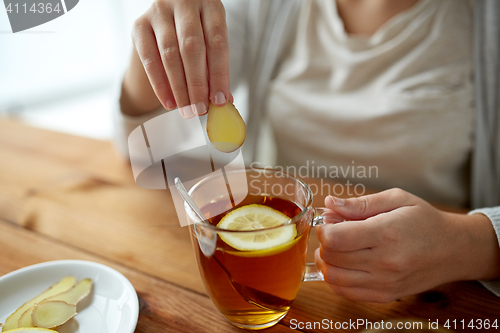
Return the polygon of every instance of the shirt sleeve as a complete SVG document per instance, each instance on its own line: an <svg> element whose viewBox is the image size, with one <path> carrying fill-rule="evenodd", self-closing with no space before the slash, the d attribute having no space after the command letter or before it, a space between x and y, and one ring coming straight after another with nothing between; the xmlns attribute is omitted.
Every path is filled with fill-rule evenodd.
<svg viewBox="0 0 500 333"><path fill-rule="evenodd" d="M470 212L469 211L469 215L479 213L484 215L488 217L492 223L494 229L496 234L499 245L500 247L500 206L497 207L477 209ZM480 280L479 282L483 284L486 288L496 295L500 297L500 280Z"/></svg>

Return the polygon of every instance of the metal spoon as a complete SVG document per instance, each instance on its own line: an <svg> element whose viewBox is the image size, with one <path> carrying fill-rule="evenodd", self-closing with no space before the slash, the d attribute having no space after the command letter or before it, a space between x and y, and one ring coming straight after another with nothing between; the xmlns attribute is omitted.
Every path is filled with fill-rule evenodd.
<svg viewBox="0 0 500 333"><path fill-rule="evenodd" d="M179 177L176 177L174 180L175 185L179 193L184 200L201 221L207 224L209 224L201 210L196 204L188 193Z"/></svg>
<svg viewBox="0 0 500 333"><path fill-rule="evenodd" d="M194 223L194 228L197 238L199 246L204 255L208 257L212 256L215 252L217 239L217 234L210 230L204 230L196 224L210 224L200 209L188 193L179 177L174 178L174 183L180 195L188 205L192 211L196 214L200 221Z"/></svg>

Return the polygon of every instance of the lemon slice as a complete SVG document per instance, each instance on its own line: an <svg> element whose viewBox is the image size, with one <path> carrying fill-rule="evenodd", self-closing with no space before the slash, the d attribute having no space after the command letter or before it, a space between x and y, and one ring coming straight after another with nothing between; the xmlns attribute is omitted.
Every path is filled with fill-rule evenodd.
<svg viewBox="0 0 500 333"><path fill-rule="evenodd" d="M282 225L291 219L288 216L270 207L258 204L251 204L235 209L222 218L217 227L224 229L238 231L255 231L253 232L236 233L226 232L219 232L220 238L226 243L237 250L244 251L259 251L281 246L293 241L297 235L296 228L293 224L270 230L258 230L272 228Z"/></svg>
<svg viewBox="0 0 500 333"><path fill-rule="evenodd" d="M261 250L251 251L226 250L225 252L232 255L242 257L262 257L275 255L285 251L291 248L300 240L302 236L300 236L289 242L270 248Z"/></svg>
<svg viewBox="0 0 500 333"><path fill-rule="evenodd" d="M46 333L56 333L58 332L50 329L38 328L18 328L16 329L10 330L3 332L6 333L29 333L37 333L37 332L41 333L45 332Z"/></svg>

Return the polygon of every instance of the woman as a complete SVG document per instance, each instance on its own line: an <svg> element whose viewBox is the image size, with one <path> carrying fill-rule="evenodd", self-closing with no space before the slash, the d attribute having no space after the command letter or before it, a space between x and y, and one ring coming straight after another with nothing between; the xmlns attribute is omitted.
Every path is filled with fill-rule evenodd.
<svg viewBox="0 0 500 333"><path fill-rule="evenodd" d="M349 165L353 159L360 164L378 165L381 175L365 182L373 188L403 187L406 191L394 189L355 199L326 198L325 204L347 222L317 228L322 247L316 252L316 261L334 292L354 300L387 302L452 281L479 279L500 297L500 256L500 206L499 185L499 171L494 161L499 159L498 123L487 122L488 116L496 120L494 80L490 69L495 63L488 55L482 60L487 38L494 39L489 30L492 11L500 14L500 5L488 0L476 1L476 20L472 19L472 2L467 0L350 0L266 1L251 0L227 1L224 6L217 0L158 0L135 22L133 37L136 50L124 79L120 102L122 127L134 127L159 113L157 108L171 110L177 107L185 118L206 114L208 101L220 106L233 99L230 92L241 84L248 84L250 116L245 149L246 161L254 160L261 121L268 116L276 137L279 164L300 165L307 160L315 160L320 164ZM487 207L464 215L439 211L418 197L465 207L470 199L474 208ZM470 78L474 73L478 92L476 105ZM473 66L472 49L479 61ZM472 177L472 190L468 187L467 177ZM471 152L473 172L468 171ZM473 24L478 35L472 38Z"/></svg>

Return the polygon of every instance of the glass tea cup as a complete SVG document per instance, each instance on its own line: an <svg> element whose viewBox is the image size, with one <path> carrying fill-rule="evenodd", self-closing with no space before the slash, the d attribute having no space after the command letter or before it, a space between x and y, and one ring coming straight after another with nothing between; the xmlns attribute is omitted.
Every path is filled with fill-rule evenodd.
<svg viewBox="0 0 500 333"><path fill-rule="evenodd" d="M262 169L247 169L237 171L214 173L198 182L190 189L189 194L207 218L208 223L201 222L186 204L185 209L188 217L191 237L196 254L201 275L207 290L212 300L221 313L235 326L246 329L263 329L274 325L286 315L297 294L302 281L323 281L323 276L316 268L314 263L305 263L310 230L312 226L322 225L328 217L328 210L324 208L312 208L313 196L307 184L278 170ZM265 205L287 215L290 220L284 224L267 229L245 231L223 229L216 226L222 218L236 208L254 204ZM255 250L242 250L227 240L242 239L258 239L263 236L269 238L270 234L281 235L286 234L288 238L283 243L267 248Z"/></svg>

